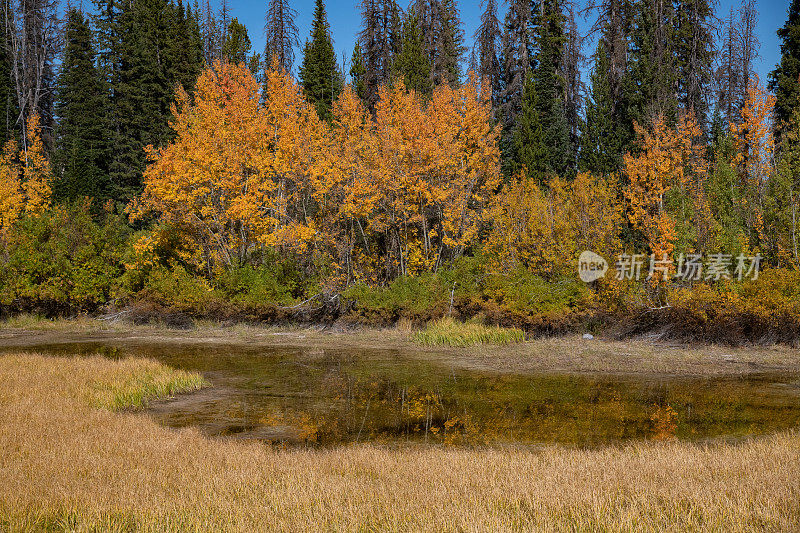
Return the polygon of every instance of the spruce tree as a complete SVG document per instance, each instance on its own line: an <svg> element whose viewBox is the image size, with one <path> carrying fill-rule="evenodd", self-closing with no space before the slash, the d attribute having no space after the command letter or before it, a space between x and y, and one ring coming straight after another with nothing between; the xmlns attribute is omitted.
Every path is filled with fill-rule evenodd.
<svg viewBox="0 0 800 533"><path fill-rule="evenodd" d="M400 52L394 59L392 67L392 76L403 80L407 88L415 91L419 94L427 96L431 94L433 86L431 79L431 65L425 52L423 36L418 18L415 14L410 14L405 20L403 28L403 37Z"/></svg>
<svg viewBox="0 0 800 533"><path fill-rule="evenodd" d="M676 17L677 21L675 34L676 78L679 105L685 110L692 110L698 122L705 131L708 125L708 93L712 77L712 68L714 44L713 29L714 15L712 6L708 0L676 0Z"/></svg>
<svg viewBox="0 0 800 533"><path fill-rule="evenodd" d="M434 21L435 35L435 48L432 63L432 77L435 85L449 85L454 88L460 84L461 78L461 66L466 49L464 45L464 34L461 24L459 11L455 0L436 0L436 17Z"/></svg>
<svg viewBox="0 0 800 533"><path fill-rule="evenodd" d="M668 124L674 124L677 119L678 104L676 90L677 78L674 50L675 46L674 11L672 4L661 0L645 0L634 5L634 17L630 36L629 65L625 80L625 87L629 100L631 118L642 125L649 124L659 116L663 116Z"/></svg>
<svg viewBox="0 0 800 533"><path fill-rule="evenodd" d="M222 47L222 54L225 59L233 63L249 63L251 56L251 41L247 30L245 26L239 22L237 18L234 18L229 22L226 34L226 39Z"/></svg>
<svg viewBox="0 0 800 533"><path fill-rule="evenodd" d="M307 42L304 48L304 57L299 71L301 83L308 101L315 106L319 117L324 120L329 120L331 115L331 108L342 89L342 81L331 36L324 5L323 0L316 0L314 16L311 31L311 40Z"/></svg>
<svg viewBox="0 0 800 533"><path fill-rule="evenodd" d="M364 88L365 94L364 101L369 109L373 109L378 99L378 89L390 81L390 71L394 56L400 50L400 42L401 24L399 8L394 0L361 0L361 11L363 27L359 35L361 56L364 67Z"/></svg>
<svg viewBox="0 0 800 533"><path fill-rule="evenodd" d="M572 174L575 150L571 145L565 110L565 89L561 63L565 41L563 5L560 0L545 0L537 14L535 67L528 78L523 95L522 109L517 130L515 134L516 170L523 168L531 175L542 182L549 176L567 177Z"/></svg>
<svg viewBox="0 0 800 533"><path fill-rule="evenodd" d="M778 35L781 41L781 58L774 71L770 74L769 87L774 93L776 97L775 112L775 123L779 126L787 122L796 108L800 105L800 85L798 81L800 74L800 0L792 0L789 8L788 19L782 28L778 30Z"/></svg>
<svg viewBox="0 0 800 533"><path fill-rule="evenodd" d="M101 201L110 198L108 164L112 157L108 87L95 65L96 53L93 44L93 35L82 13L73 7L66 15L65 44L61 69L57 85L57 97L55 107L59 121L56 132L56 153L53 159L56 178L53 189L56 199L72 200L84 197L92 197Z"/></svg>
<svg viewBox="0 0 800 533"><path fill-rule="evenodd" d="M580 157L579 166L581 170L605 175L616 172L621 168L623 155L628 151L633 135L633 129L623 81L626 65L625 61L626 37L625 6L619 0L611 0L607 4L603 13L604 19L594 58L594 63L590 76L590 87L587 99L585 117L580 138Z"/></svg>
<svg viewBox="0 0 800 533"><path fill-rule="evenodd" d="M487 80L492 91L494 101L499 96L501 71L499 53L501 35L500 22L497 15L497 0L482 0L484 10L481 16L481 23L475 34L475 46L478 50L478 65L476 73L483 79Z"/></svg>
<svg viewBox="0 0 800 533"><path fill-rule="evenodd" d="M352 87L357 96L363 101L366 97L366 88L365 81L366 71L362 56L360 43L356 41L350 63L351 65L349 73Z"/></svg>
<svg viewBox="0 0 800 533"><path fill-rule="evenodd" d="M17 121L19 114L15 89L12 77L12 63L13 57L10 52L12 44L10 39L11 33L10 21L4 15L0 20L0 122L0 146L4 146L8 140L17 139ZM6 14L10 8L10 0L2 0L2 8Z"/></svg>

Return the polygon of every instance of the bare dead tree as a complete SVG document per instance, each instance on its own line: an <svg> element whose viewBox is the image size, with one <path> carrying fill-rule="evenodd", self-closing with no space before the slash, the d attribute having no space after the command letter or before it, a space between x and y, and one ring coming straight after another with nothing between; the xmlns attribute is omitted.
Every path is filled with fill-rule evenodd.
<svg viewBox="0 0 800 533"><path fill-rule="evenodd" d="M267 68L271 65L273 60L277 59L278 65L287 71L291 71L294 60L294 48L299 45L298 34L298 29L295 23L296 12L291 6L288 0L270 0L267 11L264 31L266 39L264 58Z"/></svg>
<svg viewBox="0 0 800 533"><path fill-rule="evenodd" d="M4 5L4 15L9 34L12 78L19 108L16 124L20 131L23 149L27 147L27 134L25 125L29 117L36 113L40 116L43 129L48 133L52 133L53 117L53 104L55 79L53 61L60 49L61 38L60 31L60 23L57 13L57 2L53 0L18 0Z"/></svg>

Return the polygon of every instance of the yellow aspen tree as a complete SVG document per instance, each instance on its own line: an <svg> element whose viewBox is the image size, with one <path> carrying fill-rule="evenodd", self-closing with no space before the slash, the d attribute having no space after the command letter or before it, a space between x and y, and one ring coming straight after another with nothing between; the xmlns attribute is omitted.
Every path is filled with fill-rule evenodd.
<svg viewBox="0 0 800 533"><path fill-rule="evenodd" d="M19 151L16 142L12 140L5 145L0 163L0 232L4 233L24 214L39 214L50 206L51 190L50 184L51 176L50 165L44 154L38 115L30 115L27 126L28 150Z"/></svg>
<svg viewBox="0 0 800 533"><path fill-rule="evenodd" d="M772 115L775 103L775 97L766 91L755 74L748 87L746 100L740 112L742 120L740 124L732 123L730 127L736 151L734 161L739 168L740 182L743 191L740 208L741 214L752 236L751 248L756 249L765 242L764 225L764 199L767 182L774 172L774 139L772 133Z"/></svg>
<svg viewBox="0 0 800 533"><path fill-rule="evenodd" d="M150 211L158 213L163 221L187 227L208 260L215 264L229 265L246 261L261 245L303 252L315 237L316 232L308 214L311 195L307 194L308 184L313 175L317 142L321 134L321 126L312 108L305 102L296 83L283 71L274 68L266 73L266 91L262 107L259 85L246 66L217 62L199 76L194 99L180 88L173 108L175 140L163 148L148 147L150 162L144 174L144 192L140 202L132 206L134 216Z"/></svg>

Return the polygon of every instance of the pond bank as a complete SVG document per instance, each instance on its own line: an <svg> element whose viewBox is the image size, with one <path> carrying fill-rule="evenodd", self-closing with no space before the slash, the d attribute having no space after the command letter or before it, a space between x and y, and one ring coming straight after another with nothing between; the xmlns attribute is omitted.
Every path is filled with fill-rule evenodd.
<svg viewBox="0 0 800 533"><path fill-rule="evenodd" d="M0 339L5 350L23 350L53 344L102 342L113 344L173 343L187 345L290 347L313 349L398 349L410 356L439 361L458 368L490 372L522 374L531 373L690 376L750 375L768 373L800 374L800 351L784 345L731 347L711 345L670 345L644 339L621 341L599 338L585 339L578 335L542 338L505 346L427 347L414 342L410 333L396 328L376 329L285 328L238 325L226 326L211 322L201 323L194 329L178 330L155 326L137 326L120 322L110 323L95 319L83 319L54 321L30 319L0 323Z"/></svg>

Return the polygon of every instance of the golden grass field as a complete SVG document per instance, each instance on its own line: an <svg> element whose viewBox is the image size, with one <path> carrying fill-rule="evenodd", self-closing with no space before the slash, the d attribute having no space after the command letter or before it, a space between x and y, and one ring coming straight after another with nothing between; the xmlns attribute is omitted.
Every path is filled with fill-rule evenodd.
<svg viewBox="0 0 800 533"><path fill-rule="evenodd" d="M61 358L17 354L0 356L0 530L19 531L507 531L791 531L800 529L800 433L793 432L732 444L651 443L587 450L548 447L540 450L437 448L390 449L362 444L327 450L279 450L255 443L207 439L194 429L176 431L159 426L143 413L104 409L109 395L128 394L131 387L148 387L149 380L165 383L180 379L188 387L198 386L197 379L143 359Z"/></svg>

